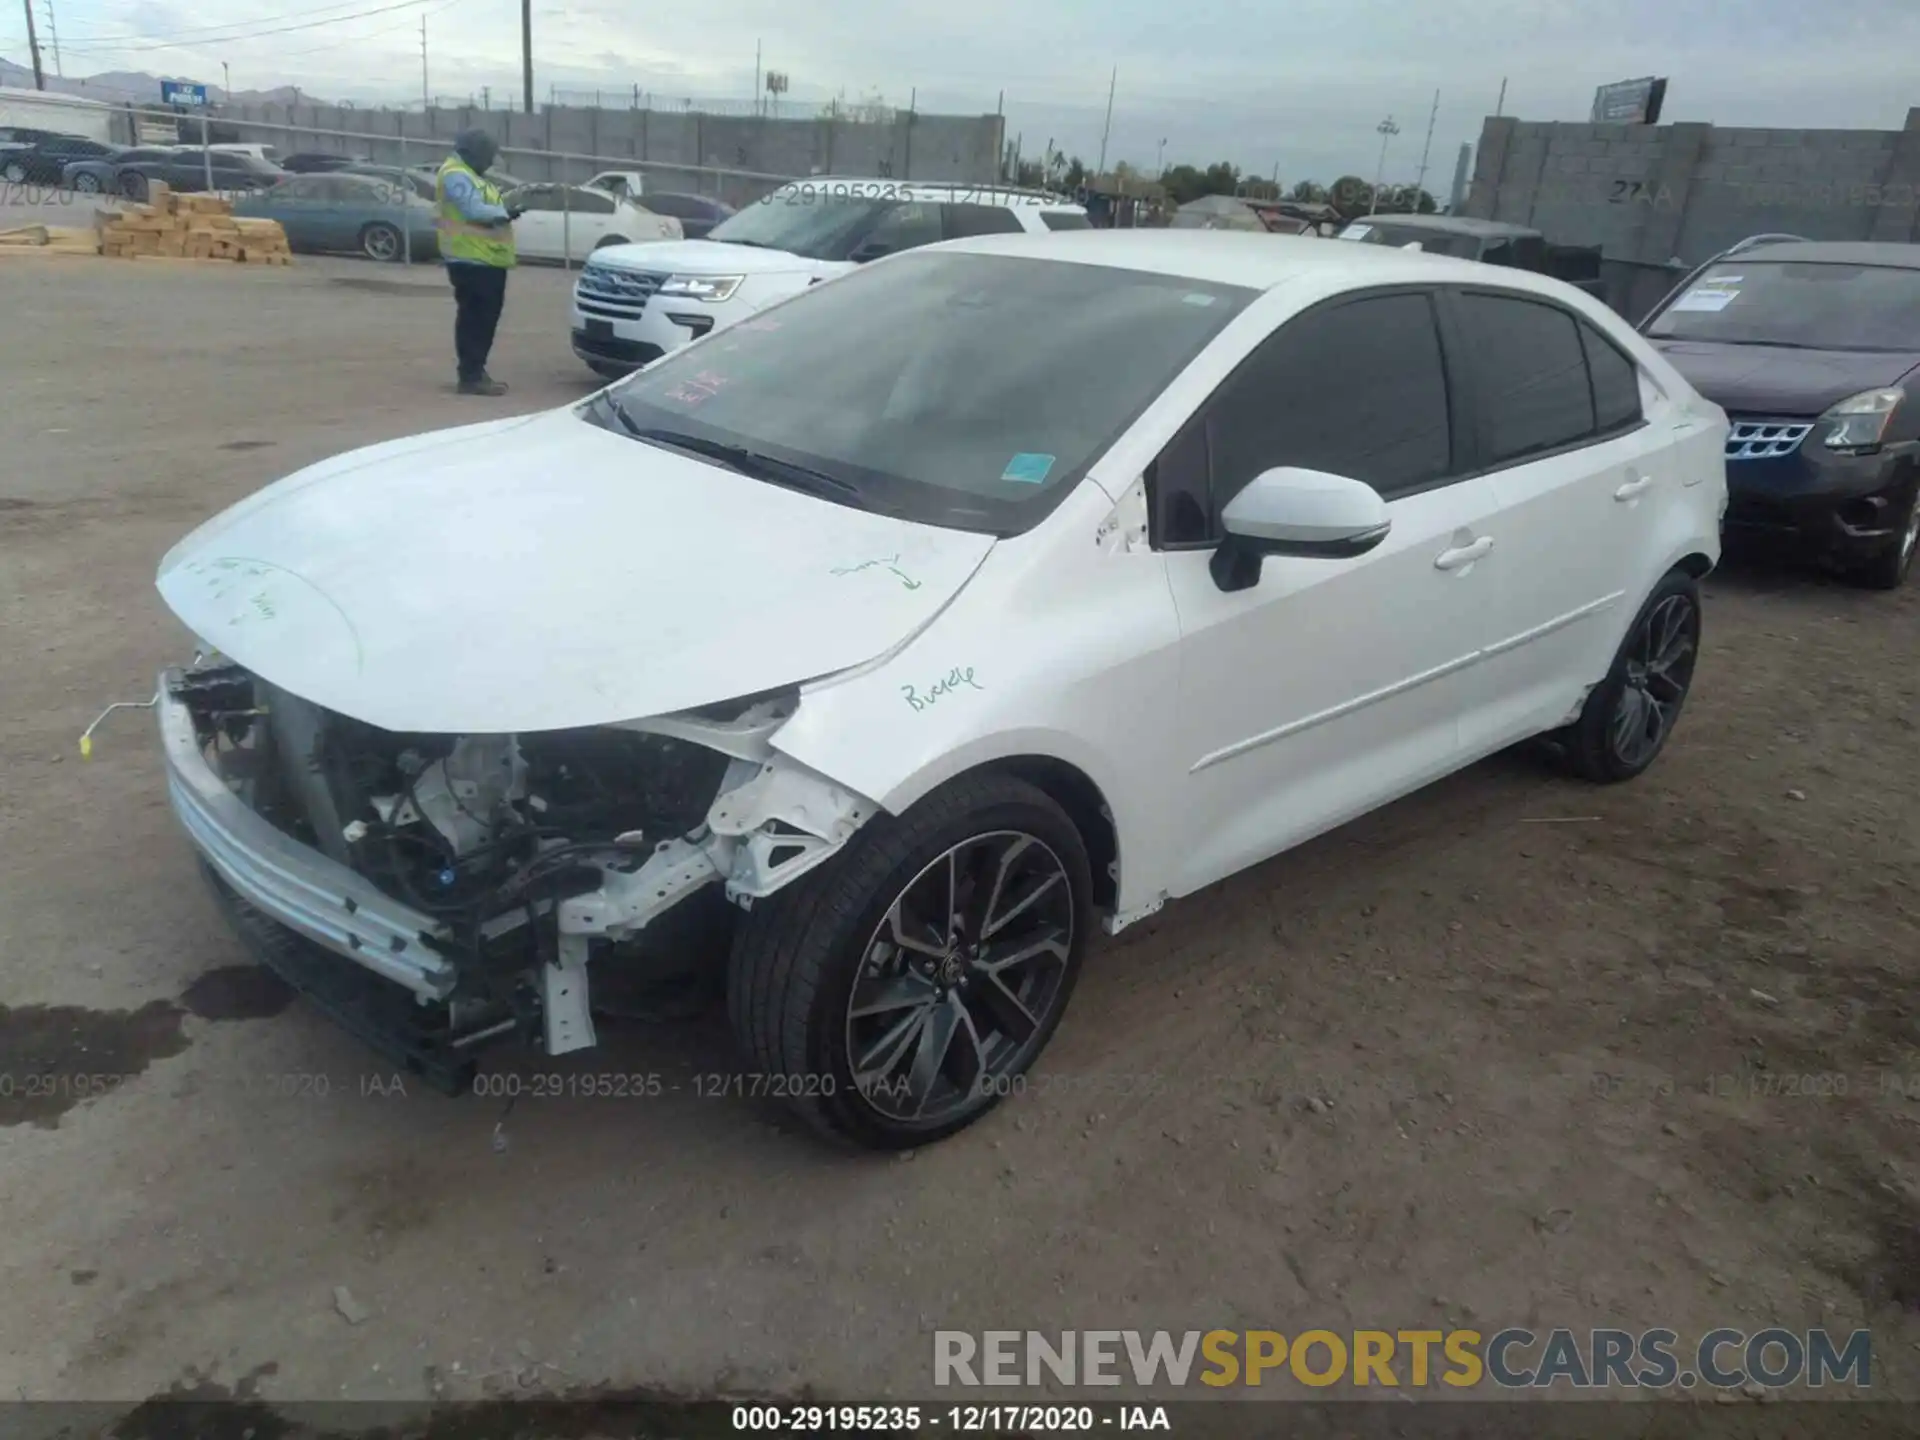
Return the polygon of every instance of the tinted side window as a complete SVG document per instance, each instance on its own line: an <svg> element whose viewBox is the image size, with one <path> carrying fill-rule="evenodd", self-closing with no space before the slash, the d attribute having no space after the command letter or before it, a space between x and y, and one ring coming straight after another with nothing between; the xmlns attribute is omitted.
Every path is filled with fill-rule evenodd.
<svg viewBox="0 0 1920 1440"><path fill-rule="evenodd" d="M1321 307L1287 323L1228 380L1216 400L1209 425L1214 515L1258 473L1279 466L1299 466L1362 480L1387 499L1444 478L1453 468L1446 373L1431 300L1425 294L1394 294Z"/></svg>
<svg viewBox="0 0 1920 1440"><path fill-rule="evenodd" d="M671 194L658 194L643 197L639 203L652 212L660 215L684 220L705 218L703 212L686 198Z"/></svg>
<svg viewBox="0 0 1920 1440"><path fill-rule="evenodd" d="M1598 431L1606 433L1638 423L1643 418L1637 368L1634 362L1593 327L1582 323L1579 327L1590 373Z"/></svg>
<svg viewBox="0 0 1920 1440"><path fill-rule="evenodd" d="M1041 218L1043 225L1050 231L1086 230L1092 228L1090 220L1085 214L1060 211L1042 211Z"/></svg>
<svg viewBox="0 0 1920 1440"><path fill-rule="evenodd" d="M573 210L580 213L597 214L614 214L616 207L615 200L605 195L582 189L571 189L566 192L565 203Z"/></svg>
<svg viewBox="0 0 1920 1440"><path fill-rule="evenodd" d="M1487 464L1498 465L1584 439L1595 430L1594 402L1575 318L1554 306L1517 298L1468 293L1459 296L1461 317L1476 378Z"/></svg>
<svg viewBox="0 0 1920 1440"><path fill-rule="evenodd" d="M1005 207L955 203L944 205L946 237L950 239L1004 233L1020 233L1022 228L1018 220L1010 210Z"/></svg>
<svg viewBox="0 0 1920 1440"><path fill-rule="evenodd" d="M861 246L884 246L889 254L935 243L942 239L940 214L937 207L931 204L907 201L893 206L873 225L861 242Z"/></svg>

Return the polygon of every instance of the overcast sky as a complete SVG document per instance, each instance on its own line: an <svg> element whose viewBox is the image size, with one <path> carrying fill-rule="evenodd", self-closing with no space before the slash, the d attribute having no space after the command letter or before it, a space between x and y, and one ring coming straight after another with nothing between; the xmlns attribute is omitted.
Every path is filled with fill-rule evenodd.
<svg viewBox="0 0 1920 1440"><path fill-rule="evenodd" d="M1009 129L1033 156L1049 141L1093 163L1100 147L1109 72L1119 70L1108 156L1151 169L1164 139L1166 163L1223 159L1287 181L1375 171L1379 121L1390 114L1402 128L1386 155L1389 182L1414 179L1436 87L1441 92L1428 187L1445 190L1459 143L1475 139L1506 78L1506 113L1532 119L1585 119L1596 84L1652 73L1672 77L1665 117L1737 125L1897 128L1920 95L1920 0L1858 0L1823 7L1798 0L1444 0L1296 0L1265 7L1234 0L724 0L640 5L610 0L534 0L536 96L553 86L630 94L633 85L663 97L752 97L756 40L768 66L791 74L793 100L877 92L890 102L950 113L991 113L1004 90ZM224 59L236 90L291 84L329 98L420 100L420 18L426 16L430 89L443 96L518 90L520 8L510 0L434 0L363 15L395 0L200 0L52 0L66 76L135 69L221 84ZM0 11L0 55L25 63L24 25L18 0ZM51 70L44 0L33 0Z"/></svg>

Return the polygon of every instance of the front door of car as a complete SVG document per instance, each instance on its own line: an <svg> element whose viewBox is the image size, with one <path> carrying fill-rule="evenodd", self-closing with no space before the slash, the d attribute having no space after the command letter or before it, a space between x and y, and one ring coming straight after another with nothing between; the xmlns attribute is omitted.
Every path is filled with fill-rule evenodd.
<svg viewBox="0 0 1920 1440"><path fill-rule="evenodd" d="M611 197L584 188L569 187L564 193L566 208L562 215L566 236L566 253L569 259L578 260L591 252L597 244L611 232L615 223L616 203Z"/></svg>
<svg viewBox="0 0 1920 1440"><path fill-rule="evenodd" d="M1461 717L1475 707L1473 665L1489 634L1496 496L1485 478L1461 478L1466 449L1455 442L1463 413L1449 377L1459 358L1443 350L1431 293L1403 289L1325 303L1288 321L1236 370L1156 463L1151 477L1157 542L1164 548L1182 632L1180 722L1185 852L1176 894L1188 893L1450 771L1458 764ZM1349 558L1267 557L1251 588L1223 591L1209 566L1222 508L1254 475L1284 465L1340 474L1372 485L1386 501L1392 529L1375 548Z"/></svg>
<svg viewBox="0 0 1920 1440"><path fill-rule="evenodd" d="M513 191L507 198L508 203L522 212L512 226L517 250L522 257L537 259L559 259L562 253L561 218L556 188L549 185L527 185Z"/></svg>
<svg viewBox="0 0 1920 1440"><path fill-rule="evenodd" d="M1486 704L1468 722L1462 741L1474 755L1561 724L1591 684L1601 678L1651 576L1642 574L1657 543L1658 516L1680 482L1667 451L1667 438L1645 423L1637 367L1591 323L1543 297L1492 290L1463 289L1442 294L1442 312L1466 361L1463 378L1477 426L1480 461L1501 504L1498 631L1484 667Z"/></svg>

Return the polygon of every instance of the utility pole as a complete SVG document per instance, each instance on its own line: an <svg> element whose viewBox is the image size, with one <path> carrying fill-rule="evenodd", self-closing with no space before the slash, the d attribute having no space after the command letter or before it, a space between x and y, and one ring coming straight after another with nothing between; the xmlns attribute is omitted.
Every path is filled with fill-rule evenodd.
<svg viewBox="0 0 1920 1440"><path fill-rule="evenodd" d="M1117 65L1110 76L1110 86L1098 162L1096 166L1095 179L1104 174L1106 157L1111 124L1115 88L1117 84Z"/></svg>
<svg viewBox="0 0 1920 1440"><path fill-rule="evenodd" d="M44 91L45 87L40 52L35 30L32 6L32 0L23 0L26 18L27 34L31 56L32 66L36 90Z"/></svg>
<svg viewBox="0 0 1920 1440"><path fill-rule="evenodd" d="M754 94L755 114L762 114L762 43L757 39L756 44Z"/></svg>
<svg viewBox="0 0 1920 1440"><path fill-rule="evenodd" d="M1421 195L1424 193L1424 181L1428 168L1431 143L1436 123L1440 97L1440 91L1436 89L1415 186L1414 208L1417 213Z"/></svg>
<svg viewBox="0 0 1920 1440"><path fill-rule="evenodd" d="M1376 130L1382 137L1381 150L1376 172L1376 177L1370 198L1369 215L1377 213L1379 192L1384 173L1384 167L1387 149L1390 139L1400 132L1400 128L1390 115L1376 126Z"/></svg>
<svg viewBox="0 0 1920 1440"><path fill-rule="evenodd" d="M1156 171L1156 179L1163 177L1165 172L1164 153L1167 141L1163 136L1158 142L1157 148Z"/></svg>
<svg viewBox="0 0 1920 1440"><path fill-rule="evenodd" d="M46 0L46 15L50 41L57 75L63 75L53 0Z"/></svg>
<svg viewBox="0 0 1920 1440"><path fill-rule="evenodd" d="M535 106L533 86L532 37L532 0L522 0L523 96L524 113L533 114Z"/></svg>
<svg viewBox="0 0 1920 1440"><path fill-rule="evenodd" d="M226 103L232 103L232 93L230 77L230 70L228 62L222 61L223 81L223 92Z"/></svg>
<svg viewBox="0 0 1920 1440"><path fill-rule="evenodd" d="M432 107L429 83L427 41L427 29L426 18L422 15L420 42L421 46L423 113L430 111Z"/></svg>
<svg viewBox="0 0 1920 1440"><path fill-rule="evenodd" d="M1502 116L1504 111L1504 99L1507 88L1507 77L1502 77L1498 98L1496 103L1495 118Z"/></svg>

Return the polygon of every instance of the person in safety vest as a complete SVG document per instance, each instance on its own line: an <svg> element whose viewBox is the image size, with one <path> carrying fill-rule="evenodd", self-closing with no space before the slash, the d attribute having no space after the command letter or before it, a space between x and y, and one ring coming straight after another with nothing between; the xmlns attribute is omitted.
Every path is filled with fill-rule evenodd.
<svg viewBox="0 0 1920 1440"><path fill-rule="evenodd" d="M466 129L455 136L454 151L439 168L435 186L438 244L456 299L455 345L459 394L499 396L508 388L488 375L487 363L504 301L507 273L517 261L512 223L520 213L504 205L499 189L484 177L499 153L496 142L484 130Z"/></svg>

